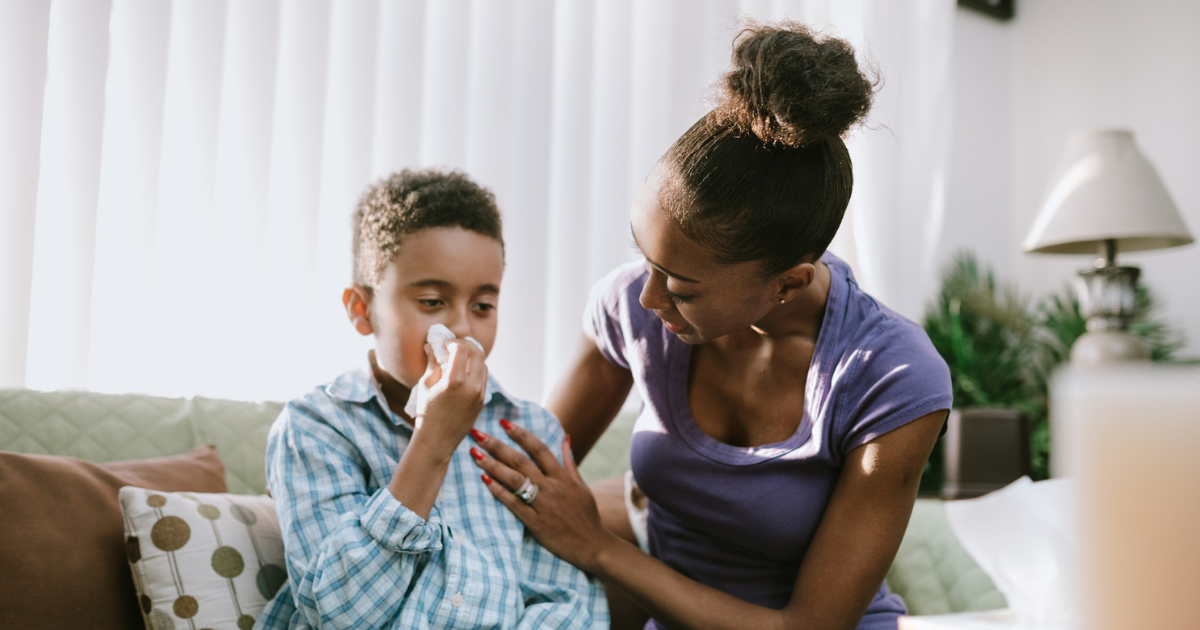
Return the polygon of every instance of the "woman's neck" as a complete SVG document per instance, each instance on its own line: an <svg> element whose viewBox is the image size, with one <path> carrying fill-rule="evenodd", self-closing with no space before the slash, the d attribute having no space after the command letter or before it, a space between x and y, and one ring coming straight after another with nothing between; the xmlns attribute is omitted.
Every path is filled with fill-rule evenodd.
<svg viewBox="0 0 1200 630"><path fill-rule="evenodd" d="M791 300L774 308L749 329L753 334L773 338L801 337L815 341L820 331L829 295L831 283L831 272L825 263L818 261L816 265L816 273L813 280L807 287Z"/></svg>

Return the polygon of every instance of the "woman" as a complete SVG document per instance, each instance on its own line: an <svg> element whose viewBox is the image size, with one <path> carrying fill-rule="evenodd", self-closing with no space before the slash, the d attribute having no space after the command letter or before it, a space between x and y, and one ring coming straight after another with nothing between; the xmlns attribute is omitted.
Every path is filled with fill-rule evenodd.
<svg viewBox="0 0 1200 630"><path fill-rule="evenodd" d="M649 502L649 556L611 532L629 523L602 523L594 498L575 473L574 458L564 445L562 467L544 446L517 425L507 431L531 457L527 458L485 436L480 466L497 481L490 489L553 553L608 582L611 594L627 597L654 619L646 627L719 628L895 628L904 603L888 591L884 578L904 533L922 470L951 406L949 372L921 329L878 303L859 289L847 265L825 251L840 223L853 187L850 157L840 136L869 110L873 84L860 72L848 43L815 37L801 25L751 27L738 38L720 104L677 140L647 178L633 205L630 228L646 260L619 268L595 286L581 351L548 405L574 439L574 456L581 459L611 421L633 384L646 402L632 438L632 471ZM526 478L538 487L532 500Z"/></svg>

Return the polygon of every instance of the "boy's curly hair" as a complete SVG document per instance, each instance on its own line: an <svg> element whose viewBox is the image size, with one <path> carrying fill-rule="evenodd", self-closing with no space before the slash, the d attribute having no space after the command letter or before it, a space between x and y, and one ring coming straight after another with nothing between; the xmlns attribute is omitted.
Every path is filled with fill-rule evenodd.
<svg viewBox="0 0 1200 630"><path fill-rule="evenodd" d="M394 260L401 246L403 236L424 229L442 227L459 227L497 240L503 246L501 217L493 194L473 181L460 171L431 168L418 170L404 169L371 185L359 200L353 218L354 232L352 249L354 282L370 291L379 283L387 266Z"/></svg>

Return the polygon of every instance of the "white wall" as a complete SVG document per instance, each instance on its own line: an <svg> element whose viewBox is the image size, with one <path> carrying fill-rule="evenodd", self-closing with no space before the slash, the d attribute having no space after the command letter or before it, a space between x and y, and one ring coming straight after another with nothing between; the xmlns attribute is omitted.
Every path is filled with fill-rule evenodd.
<svg viewBox="0 0 1200 630"><path fill-rule="evenodd" d="M1141 148L1156 166L1195 237L1200 233L1200 110L1200 6L1189 0L1156 0L1141 2L1082 0L1029 0L1019 3L1017 18L1006 24L959 9L956 27L956 108L954 169L949 187L948 214L942 249L948 252L959 246L973 247L1004 276L1016 280L1024 292L1041 296L1068 283L1075 270L1091 263L1088 257L1022 254L1021 244L1031 227L1069 136L1077 130L1096 127L1126 127L1132 129ZM1200 355L1200 246L1122 255L1119 260L1142 267L1144 279L1163 303L1162 316L1188 335L1187 355Z"/></svg>
<svg viewBox="0 0 1200 630"><path fill-rule="evenodd" d="M954 88L952 146L946 193L946 214L937 260L943 266L957 250L970 249L1004 276L1012 277L1018 254L1013 242L1018 239L1012 219L1013 189L1011 30L1010 25L971 11L959 9L955 16L953 74Z"/></svg>

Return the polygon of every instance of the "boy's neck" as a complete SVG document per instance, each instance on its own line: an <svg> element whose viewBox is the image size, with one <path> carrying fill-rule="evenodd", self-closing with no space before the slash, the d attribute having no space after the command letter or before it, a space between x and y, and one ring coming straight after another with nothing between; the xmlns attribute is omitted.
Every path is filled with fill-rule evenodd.
<svg viewBox="0 0 1200 630"><path fill-rule="evenodd" d="M377 364L374 350L369 350L368 357L371 371L385 399L388 409L393 413L401 417L411 425L414 421L403 411L411 393L411 389L394 378Z"/></svg>

